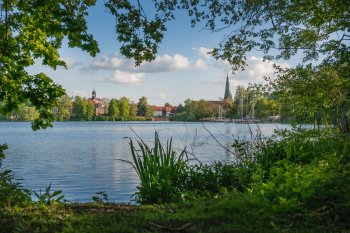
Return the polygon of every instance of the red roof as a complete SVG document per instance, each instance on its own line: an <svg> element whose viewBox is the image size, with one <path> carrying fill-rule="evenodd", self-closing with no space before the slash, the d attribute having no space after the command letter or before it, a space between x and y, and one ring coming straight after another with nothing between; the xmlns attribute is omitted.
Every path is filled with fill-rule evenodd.
<svg viewBox="0 0 350 233"><path fill-rule="evenodd" d="M152 108L152 110L157 111L163 111L163 108L165 107L159 106L151 106ZM166 107L165 106L166 112L171 112L172 108L173 107Z"/></svg>
<svg viewBox="0 0 350 233"><path fill-rule="evenodd" d="M172 108L173 107L165 107L166 111L167 112L171 112Z"/></svg>

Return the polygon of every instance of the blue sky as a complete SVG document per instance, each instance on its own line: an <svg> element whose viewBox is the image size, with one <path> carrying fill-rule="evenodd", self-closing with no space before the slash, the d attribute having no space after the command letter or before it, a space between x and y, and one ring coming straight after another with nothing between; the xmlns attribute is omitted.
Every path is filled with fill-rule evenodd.
<svg viewBox="0 0 350 233"><path fill-rule="evenodd" d="M195 28L190 28L190 20L183 13L179 13L176 20L168 24L168 30L162 43L156 60L152 62L143 64L139 67L135 67L133 61L125 59L119 52L120 44L116 41L115 20L113 16L107 13L102 1L98 1L97 5L91 8L88 20L89 31L98 42L101 52L95 57L90 57L87 53L75 48L69 48L65 45L60 51L62 57L68 65L68 70L60 67L55 71L38 64L28 69L30 73L46 72L56 82L62 85L66 90L68 94L73 96L77 95L90 97L93 89L95 89L98 97L117 98L124 96L135 102L143 96L147 96L149 104L162 105L167 102L173 105L178 105L188 98L196 100L202 99L217 100L224 95L226 75L229 74L233 95L237 84L246 86L250 83L263 82L262 76L273 74L272 63L262 62L262 54L254 53L248 54L248 66L246 70L238 72L234 75L231 74L230 66L225 62L215 60L206 54L209 50L217 46L223 38L223 34L203 30L199 27ZM287 62L279 61L279 65L289 66Z"/></svg>

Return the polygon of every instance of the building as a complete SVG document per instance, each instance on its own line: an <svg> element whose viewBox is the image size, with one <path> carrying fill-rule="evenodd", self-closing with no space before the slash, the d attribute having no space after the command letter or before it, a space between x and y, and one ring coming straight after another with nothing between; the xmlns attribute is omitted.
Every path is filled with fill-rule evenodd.
<svg viewBox="0 0 350 233"><path fill-rule="evenodd" d="M103 102L99 97L98 99L96 93L95 88L92 92L92 97L87 99L89 100L89 102L93 104L95 108L95 114L96 116L100 116L105 114L105 107Z"/></svg>
<svg viewBox="0 0 350 233"><path fill-rule="evenodd" d="M230 88L230 85L228 75L227 76L225 88L225 91L223 101L224 104L232 104L233 100L232 95Z"/></svg>
<svg viewBox="0 0 350 233"><path fill-rule="evenodd" d="M153 112L153 117L169 117L171 116L173 107L167 106L165 108L161 106L151 106L151 108Z"/></svg>
<svg viewBox="0 0 350 233"><path fill-rule="evenodd" d="M226 109L232 105L233 101L230 85L228 75L227 75L225 87L224 97L219 100L206 100L207 103L209 107L215 111L214 109L216 109L217 115L216 117L219 119L224 115Z"/></svg>
<svg viewBox="0 0 350 233"><path fill-rule="evenodd" d="M163 107L159 106L151 106L151 108L153 112L153 116L156 117L162 117L163 115Z"/></svg>

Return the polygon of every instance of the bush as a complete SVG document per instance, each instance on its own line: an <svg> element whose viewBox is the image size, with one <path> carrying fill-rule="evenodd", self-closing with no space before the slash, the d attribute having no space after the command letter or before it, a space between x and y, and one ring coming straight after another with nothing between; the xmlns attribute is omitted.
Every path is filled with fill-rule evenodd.
<svg viewBox="0 0 350 233"><path fill-rule="evenodd" d="M4 145L0 145L0 208L6 206L23 205L31 201L30 196L30 191L26 189L23 189L23 188L19 182L15 180L11 170L7 169L2 169L1 164L2 166L2 161L5 157L4 151L7 149L7 145L5 143Z"/></svg>
<svg viewBox="0 0 350 233"><path fill-rule="evenodd" d="M279 134L281 137L279 141L270 141L261 149L261 154L257 154L256 164L257 168L253 178L252 190L254 194L259 196L271 203L271 207L283 212L289 212L294 215L304 213L308 213L309 217L320 224L328 224L332 222L336 224L341 224L350 228L350 198L348 194L350 193L350 152L349 148L350 142L350 137L337 134L324 133L325 131L299 131L286 131Z"/></svg>
<svg viewBox="0 0 350 233"><path fill-rule="evenodd" d="M246 165L234 163L230 163L214 162L213 164L209 165L206 164L194 165L189 168L189 172L185 187L186 191L190 193L195 192L199 194L204 193L214 195L218 194L224 190L229 190L236 189L237 191L244 192L246 191L251 182L251 176L253 171L252 167Z"/></svg>

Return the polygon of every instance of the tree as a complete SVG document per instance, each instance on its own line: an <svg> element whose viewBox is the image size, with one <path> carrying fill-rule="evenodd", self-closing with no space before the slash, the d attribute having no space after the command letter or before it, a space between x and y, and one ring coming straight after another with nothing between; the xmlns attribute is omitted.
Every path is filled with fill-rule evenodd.
<svg viewBox="0 0 350 233"><path fill-rule="evenodd" d="M247 105L247 101L246 101L248 94L247 89L240 85L236 87L236 89L234 99L234 105L238 107L237 108L236 117L240 117L242 118L247 115L246 114L248 108Z"/></svg>
<svg viewBox="0 0 350 233"><path fill-rule="evenodd" d="M308 61L318 59L320 55L325 56L325 61L335 57L339 58L345 54L349 55L350 25L349 2L341 0L302 0L298 1L282 0L260 1L253 0L231 1L194 1L190 0L174 1L162 0L154 1L154 16L145 13L141 1L128 1L110 0L105 4L116 17L118 40L123 43L120 52L129 58L135 58L136 64L153 59L166 31L166 23L176 18L175 10L186 10L191 20L191 24L194 28L197 24L204 25L204 29L215 31L224 31L226 35L223 41L212 51L213 57L228 61L233 65L233 69L243 68L246 64L246 54L254 49L261 51L265 54L264 59L288 59L302 51L304 61ZM271 50L278 55L273 56Z"/></svg>
<svg viewBox="0 0 350 233"><path fill-rule="evenodd" d="M73 118L79 120L83 120L86 110L86 106L84 104L83 99L79 96L75 96L73 104Z"/></svg>
<svg viewBox="0 0 350 233"><path fill-rule="evenodd" d="M111 120L116 120L120 115L119 107L119 103L117 99L111 99L109 103L108 112L108 116L109 116Z"/></svg>
<svg viewBox="0 0 350 233"><path fill-rule="evenodd" d="M71 97L64 95L58 99L53 110L55 119L56 120L60 121L69 120L71 116L71 112L73 105Z"/></svg>
<svg viewBox="0 0 350 233"><path fill-rule="evenodd" d="M91 120L95 117L96 113L96 111L94 105L85 98L86 97L82 98L78 96L76 96L73 103L73 117L78 120Z"/></svg>
<svg viewBox="0 0 350 233"><path fill-rule="evenodd" d="M263 96L262 96L256 100L255 109L255 117L262 119L266 118L270 116L275 116L279 114L279 110L280 106L278 102L270 97L270 96L265 95Z"/></svg>
<svg viewBox="0 0 350 233"><path fill-rule="evenodd" d="M137 105L137 115L140 116L148 116L152 115L152 111L150 105L148 103L147 98L143 96L143 97L139 99L139 101Z"/></svg>
<svg viewBox="0 0 350 233"><path fill-rule="evenodd" d="M199 120L203 118L209 118L214 117L216 113L218 110L216 109L216 105L214 106L212 105L208 102L202 99L200 100L195 102L194 109L194 114L196 118L196 120Z"/></svg>
<svg viewBox="0 0 350 233"><path fill-rule="evenodd" d="M19 119L21 120L33 122L34 121L39 117L39 113L38 112L35 108L36 107L31 106L31 104L27 102L28 103L23 104L20 106L19 107L18 116L19 114Z"/></svg>
<svg viewBox="0 0 350 233"><path fill-rule="evenodd" d="M85 106L86 104L86 111L84 115L84 119L90 121L94 119L96 115L96 110L94 105L89 101L85 98L83 99Z"/></svg>
<svg viewBox="0 0 350 233"><path fill-rule="evenodd" d="M138 108L136 103L135 105L134 101L133 103L132 101L129 106L129 114L130 118L135 118L137 115Z"/></svg>
<svg viewBox="0 0 350 233"><path fill-rule="evenodd" d="M42 73L33 75L28 74L26 67L33 65L36 61L40 60L43 64L55 69L59 66L66 66L65 62L60 58L59 53L63 40L67 39L69 47L78 47L94 56L98 51L97 43L90 34L87 33L87 27L85 18L87 14L87 9L95 4L95 0L89 0L67 1L63 0L55 1L18 1L2 0L0 4L1 11L0 26L0 100L5 104L0 110L3 114L7 114L17 109L22 104L28 101L35 107L40 116L33 122L32 129L44 128L51 126L54 116L51 110L54 106L56 100L65 94L64 90L60 85L56 84L46 75Z"/></svg>
<svg viewBox="0 0 350 233"><path fill-rule="evenodd" d="M123 120L127 120L129 117L130 112L129 111L129 99L125 97L121 97L119 101L119 107L120 115L122 119Z"/></svg>
<svg viewBox="0 0 350 233"><path fill-rule="evenodd" d="M337 125L342 132L349 132L349 126L348 121L350 105L349 93L350 85L349 76L345 78L344 73L338 71L331 65L320 64L322 65L314 67L310 65L304 67L300 66L294 69L280 69L278 78L275 80L270 80L270 84L278 97L283 104L290 106L299 121L309 123L313 123L315 127L319 124L325 124L327 128L329 124L333 123Z"/></svg>

